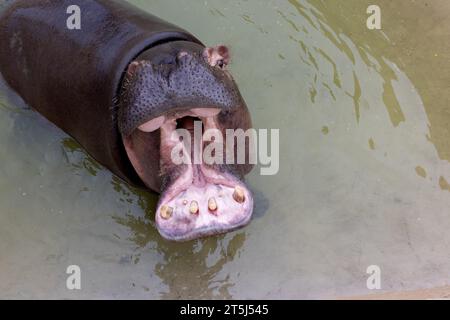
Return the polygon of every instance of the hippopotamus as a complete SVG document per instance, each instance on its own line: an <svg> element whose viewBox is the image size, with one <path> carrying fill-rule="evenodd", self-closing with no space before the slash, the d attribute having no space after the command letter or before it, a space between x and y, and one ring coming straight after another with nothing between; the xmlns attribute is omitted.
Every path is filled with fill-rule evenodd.
<svg viewBox="0 0 450 320"><path fill-rule="evenodd" d="M184 241L231 231L245 226L251 219L253 208L253 197L243 178L253 168L249 162L197 163L173 163L171 153L179 137L173 134L179 129L192 130L196 123L200 123L201 130L214 129L222 133L230 129L249 130L252 126L248 108L227 66L231 62L228 46L207 47L191 33L122 1L112 0L15 0L0 15L0 71L7 84L31 107L76 140L94 159L129 184L160 193L155 215L156 226L160 234L168 240ZM80 28L68 28L69 6L79 7ZM248 144L245 149L248 158ZM202 145L209 143L201 140Z"/></svg>

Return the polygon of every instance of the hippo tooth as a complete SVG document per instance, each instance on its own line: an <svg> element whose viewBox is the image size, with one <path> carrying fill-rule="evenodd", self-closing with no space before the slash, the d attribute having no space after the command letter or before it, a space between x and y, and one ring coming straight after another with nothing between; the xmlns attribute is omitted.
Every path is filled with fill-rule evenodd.
<svg viewBox="0 0 450 320"><path fill-rule="evenodd" d="M216 201L214 197L213 197L208 200L208 207L210 211L214 211L217 210L217 205Z"/></svg>
<svg viewBox="0 0 450 320"><path fill-rule="evenodd" d="M196 201L192 201L190 205L190 208L189 209L191 214L195 214L198 213L199 209L198 202Z"/></svg>
<svg viewBox="0 0 450 320"><path fill-rule="evenodd" d="M161 207L160 211L160 215L163 219L167 220L168 219L172 216L173 210L173 208L169 206L165 205Z"/></svg>
<svg viewBox="0 0 450 320"><path fill-rule="evenodd" d="M245 200L245 196L244 191L241 187L237 186L236 186L233 193L233 198L236 202L243 203Z"/></svg>

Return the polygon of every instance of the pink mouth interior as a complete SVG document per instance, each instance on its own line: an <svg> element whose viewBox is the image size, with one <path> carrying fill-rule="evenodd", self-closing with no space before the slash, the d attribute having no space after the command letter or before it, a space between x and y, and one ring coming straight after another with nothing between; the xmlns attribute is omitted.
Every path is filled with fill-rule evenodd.
<svg viewBox="0 0 450 320"><path fill-rule="evenodd" d="M253 201L252 194L244 184L230 173L220 172L204 164L194 164L194 155L190 154L192 164L183 164L183 172L165 191L161 196L156 213L155 219L158 230L163 237L170 240L183 241L210 235L227 232L241 227L247 224L250 220L253 208ZM160 151L161 165L175 166L171 161L171 150L180 141L174 133L178 126L191 131L193 127L193 119L200 119L203 124L203 129L217 129L216 118L219 110L214 108L197 108L170 116L162 116L151 120L140 126L139 130L146 132L160 130L161 142ZM140 161L135 158L133 150L125 145L130 159L139 174ZM240 191L241 197L236 197L236 186ZM199 210L191 210L196 207Z"/></svg>

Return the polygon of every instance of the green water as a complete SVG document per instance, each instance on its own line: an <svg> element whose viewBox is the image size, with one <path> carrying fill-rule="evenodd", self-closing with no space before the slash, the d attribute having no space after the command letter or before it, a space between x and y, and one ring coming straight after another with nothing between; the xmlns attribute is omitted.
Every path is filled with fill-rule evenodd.
<svg viewBox="0 0 450 320"><path fill-rule="evenodd" d="M382 9L382 31L371 31L366 28L366 10L371 0L320 1L292 0L288 1L158 0L133 0L135 4L194 33L208 45L228 44L232 52L231 70L251 111L255 128L280 128L280 172L274 176L261 176L257 167L247 179L254 192L256 205L252 223L244 229L225 235L181 244L163 241L152 225L157 196L131 189L93 161L68 137L2 90L0 97L0 298L315 298L368 294L366 267L375 264L382 269L382 290L402 290L448 285L450 240L450 98L450 49L450 4L445 0L422 1L376 1ZM80 265L82 290L66 290L66 267L72 264Z"/></svg>

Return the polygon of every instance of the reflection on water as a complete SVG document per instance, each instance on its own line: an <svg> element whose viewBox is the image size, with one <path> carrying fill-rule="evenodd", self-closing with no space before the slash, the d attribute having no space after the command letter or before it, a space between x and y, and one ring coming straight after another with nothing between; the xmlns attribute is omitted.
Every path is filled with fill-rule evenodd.
<svg viewBox="0 0 450 320"><path fill-rule="evenodd" d="M365 280L367 266L375 263L383 267L385 289L396 290L444 284L450 265L446 255L450 246L448 210L450 203L450 128L448 77L448 2L437 0L431 5L424 1L378 1L383 13L383 31L369 31L365 26L367 0L337 1L326 0L246 1L156 1L132 0L135 4L191 31L208 45L229 43L233 56L232 71L250 108L255 126L261 128L280 128L280 171L278 175L262 177L254 170L247 180L255 193L255 219L245 229L221 236L182 243L165 242L155 229L153 220L158 195L128 186L91 159L74 140L65 136L15 99L6 98L6 90L0 90L0 157L2 161L0 187L0 283L4 284L3 296L88 298L93 297L182 298L308 298L366 293ZM80 264L87 278L83 291L76 294L65 291L65 267L70 263Z"/></svg>
<svg viewBox="0 0 450 320"><path fill-rule="evenodd" d="M245 241L245 231L228 237L225 241L224 236L180 244L166 243L157 249L164 255L165 261L157 265L155 269L155 274L162 278L164 282L169 288L168 292L163 293L161 297L170 299L189 298L198 298L202 299L213 298L227 299L232 297L229 291L229 287L233 286L233 282L227 277L221 278L217 278L217 274L221 271L225 264L233 261L234 257L238 254Z"/></svg>
<svg viewBox="0 0 450 320"><path fill-rule="evenodd" d="M229 236L222 236L180 243L163 241L156 230L154 223L154 212L157 198L149 197L148 193L137 190L132 190L117 178L113 179L114 189L131 202L130 192L138 196L138 204L146 214L143 218L129 214L122 216L114 216L113 218L116 222L129 228L131 235L128 240L136 244L138 253L134 255L134 264L139 263L140 257L147 250L155 250L165 258L155 266L154 272L168 288L161 293L161 297L169 299L186 298L231 298L227 287L234 285L226 279L215 279L216 273L221 270L224 264L233 260L245 241L245 231Z"/></svg>

